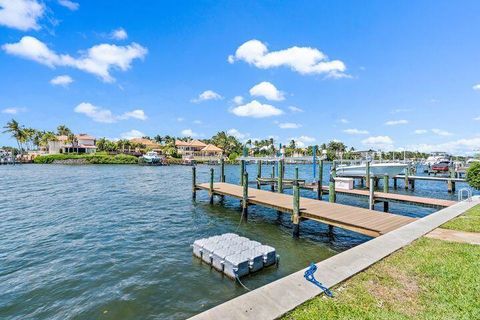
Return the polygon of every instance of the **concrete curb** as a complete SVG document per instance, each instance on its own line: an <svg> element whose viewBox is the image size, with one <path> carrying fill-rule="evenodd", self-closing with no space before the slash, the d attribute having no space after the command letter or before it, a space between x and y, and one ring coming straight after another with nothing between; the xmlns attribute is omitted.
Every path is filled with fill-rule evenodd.
<svg viewBox="0 0 480 320"><path fill-rule="evenodd" d="M315 275L317 279L327 287L332 287L347 279L431 231L474 206L480 203L480 196L474 196L471 201L464 201L444 209L348 250L316 264L318 269ZM292 309L322 293L320 289L303 278L306 268L297 272L268 284L192 317L193 320L236 319L276 319Z"/></svg>

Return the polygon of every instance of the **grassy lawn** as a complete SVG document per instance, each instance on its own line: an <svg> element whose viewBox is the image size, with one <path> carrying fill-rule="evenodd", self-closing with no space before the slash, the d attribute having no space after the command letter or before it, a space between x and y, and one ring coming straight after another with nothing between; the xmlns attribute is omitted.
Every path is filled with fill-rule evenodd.
<svg viewBox="0 0 480 320"><path fill-rule="evenodd" d="M480 232L480 205L477 205L466 212L460 216L452 220L441 226L441 228L471 232Z"/></svg>
<svg viewBox="0 0 480 320"><path fill-rule="evenodd" d="M480 246L448 242L433 239L421 238L410 245L386 258L365 271L356 275L342 284L333 289L335 295L333 299L322 296L314 298L286 315L283 319L433 319L480 319ZM476 215L480 211L477 206Z"/></svg>

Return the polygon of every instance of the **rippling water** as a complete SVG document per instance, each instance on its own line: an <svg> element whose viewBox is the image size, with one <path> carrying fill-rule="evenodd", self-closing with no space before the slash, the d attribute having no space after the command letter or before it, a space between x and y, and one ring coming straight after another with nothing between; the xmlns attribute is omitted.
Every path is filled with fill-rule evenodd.
<svg viewBox="0 0 480 320"><path fill-rule="evenodd" d="M206 192L199 192L196 203L191 200L191 168L179 166L160 167L108 166L17 165L0 167L1 184L0 197L0 318L23 319L27 318L46 319L172 319L185 318L244 293L244 289L192 257L190 244L196 239L226 232L234 232L275 247L280 255L280 264L245 278L244 283L250 288L256 288L365 241L370 238L336 228L333 237L328 235L327 226L309 221L301 223L301 239L293 241L289 216L278 217L276 211L255 206L251 207L248 223L240 223L239 201L227 198L223 204L208 205ZM416 182L416 194L447 198L446 185ZM390 204L391 212L420 217L430 213L432 209L396 204ZM367 200L339 195L338 202L367 207ZM238 166L226 166L227 181L238 182ZM198 181L208 181L209 166L198 166ZM311 166L301 166L301 177L311 176ZM256 166L247 166L251 176L255 176ZM293 174L293 167L287 167L287 176ZM304 196L314 196L309 191L303 191ZM270 167L264 167L264 172L271 172Z"/></svg>

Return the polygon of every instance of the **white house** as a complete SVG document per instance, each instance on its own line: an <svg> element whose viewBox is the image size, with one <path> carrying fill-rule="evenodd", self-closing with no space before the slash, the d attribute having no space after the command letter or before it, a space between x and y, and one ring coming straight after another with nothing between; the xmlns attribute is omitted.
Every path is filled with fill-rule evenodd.
<svg viewBox="0 0 480 320"><path fill-rule="evenodd" d="M55 141L48 141L48 154L69 153L92 153L96 152L97 147L95 146L96 142L96 138L87 134L82 133L76 135L73 143L68 143L68 137L64 135L57 136Z"/></svg>

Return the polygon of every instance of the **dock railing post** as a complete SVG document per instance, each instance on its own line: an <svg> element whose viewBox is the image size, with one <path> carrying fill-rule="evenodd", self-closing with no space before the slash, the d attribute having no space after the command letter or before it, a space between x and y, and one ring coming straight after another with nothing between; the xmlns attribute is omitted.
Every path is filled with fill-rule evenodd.
<svg viewBox="0 0 480 320"><path fill-rule="evenodd" d="M408 167L405 171L405 180L404 185L405 183L405 189L407 190L409 187L409 172Z"/></svg>
<svg viewBox="0 0 480 320"><path fill-rule="evenodd" d="M366 185L369 189L370 187L370 161L367 161L366 164L366 173L365 177L366 181Z"/></svg>
<svg viewBox="0 0 480 320"><path fill-rule="evenodd" d="M257 165L257 189L260 189L260 183L259 179L261 179L262 175L262 161L260 160L258 160Z"/></svg>
<svg viewBox="0 0 480 320"><path fill-rule="evenodd" d="M243 187L242 206L242 219L244 219L246 221L248 218L248 172L245 172L243 181L244 181Z"/></svg>
<svg viewBox="0 0 480 320"><path fill-rule="evenodd" d="M275 183L274 178L275 180L275 165L272 165L272 169L271 178L272 178L271 185L271 191L274 192L275 190Z"/></svg>
<svg viewBox="0 0 480 320"><path fill-rule="evenodd" d="M336 202L336 194L335 185L336 169L335 164L331 164L333 165L333 167L331 171L329 185L329 202L334 203Z"/></svg>
<svg viewBox="0 0 480 320"><path fill-rule="evenodd" d="M284 163L283 165L283 160L280 160L279 163L279 167L278 184L277 189L279 193L283 193L283 169Z"/></svg>
<svg viewBox="0 0 480 320"><path fill-rule="evenodd" d="M319 168L317 184L317 199L320 200L322 199L323 191L322 187L323 173L323 160L319 160Z"/></svg>
<svg viewBox="0 0 480 320"><path fill-rule="evenodd" d="M210 204L213 204L214 196L214 170L212 167L210 170L210 181L209 190L210 200Z"/></svg>
<svg viewBox="0 0 480 320"><path fill-rule="evenodd" d="M220 182L224 183L225 181L225 162L223 156L220 161L221 161L221 167Z"/></svg>
<svg viewBox="0 0 480 320"><path fill-rule="evenodd" d="M196 183L196 167L194 166L192 166L192 197L195 201L196 197L196 191L197 190Z"/></svg>
<svg viewBox="0 0 480 320"><path fill-rule="evenodd" d="M245 165L245 161L243 160L241 160L240 165L240 185L243 185L244 180L242 179L244 179Z"/></svg>
<svg viewBox="0 0 480 320"><path fill-rule="evenodd" d="M299 237L299 232L300 212L300 198L299 185L297 180L295 180L293 186L293 213L292 217L293 227L293 235L294 239Z"/></svg>
<svg viewBox="0 0 480 320"><path fill-rule="evenodd" d="M383 189L384 193L388 193L389 191L389 177L388 175L384 175L383 184Z"/></svg>
<svg viewBox="0 0 480 320"><path fill-rule="evenodd" d="M373 180L374 178L372 177L369 184L369 209L372 210L374 209L374 185Z"/></svg>

